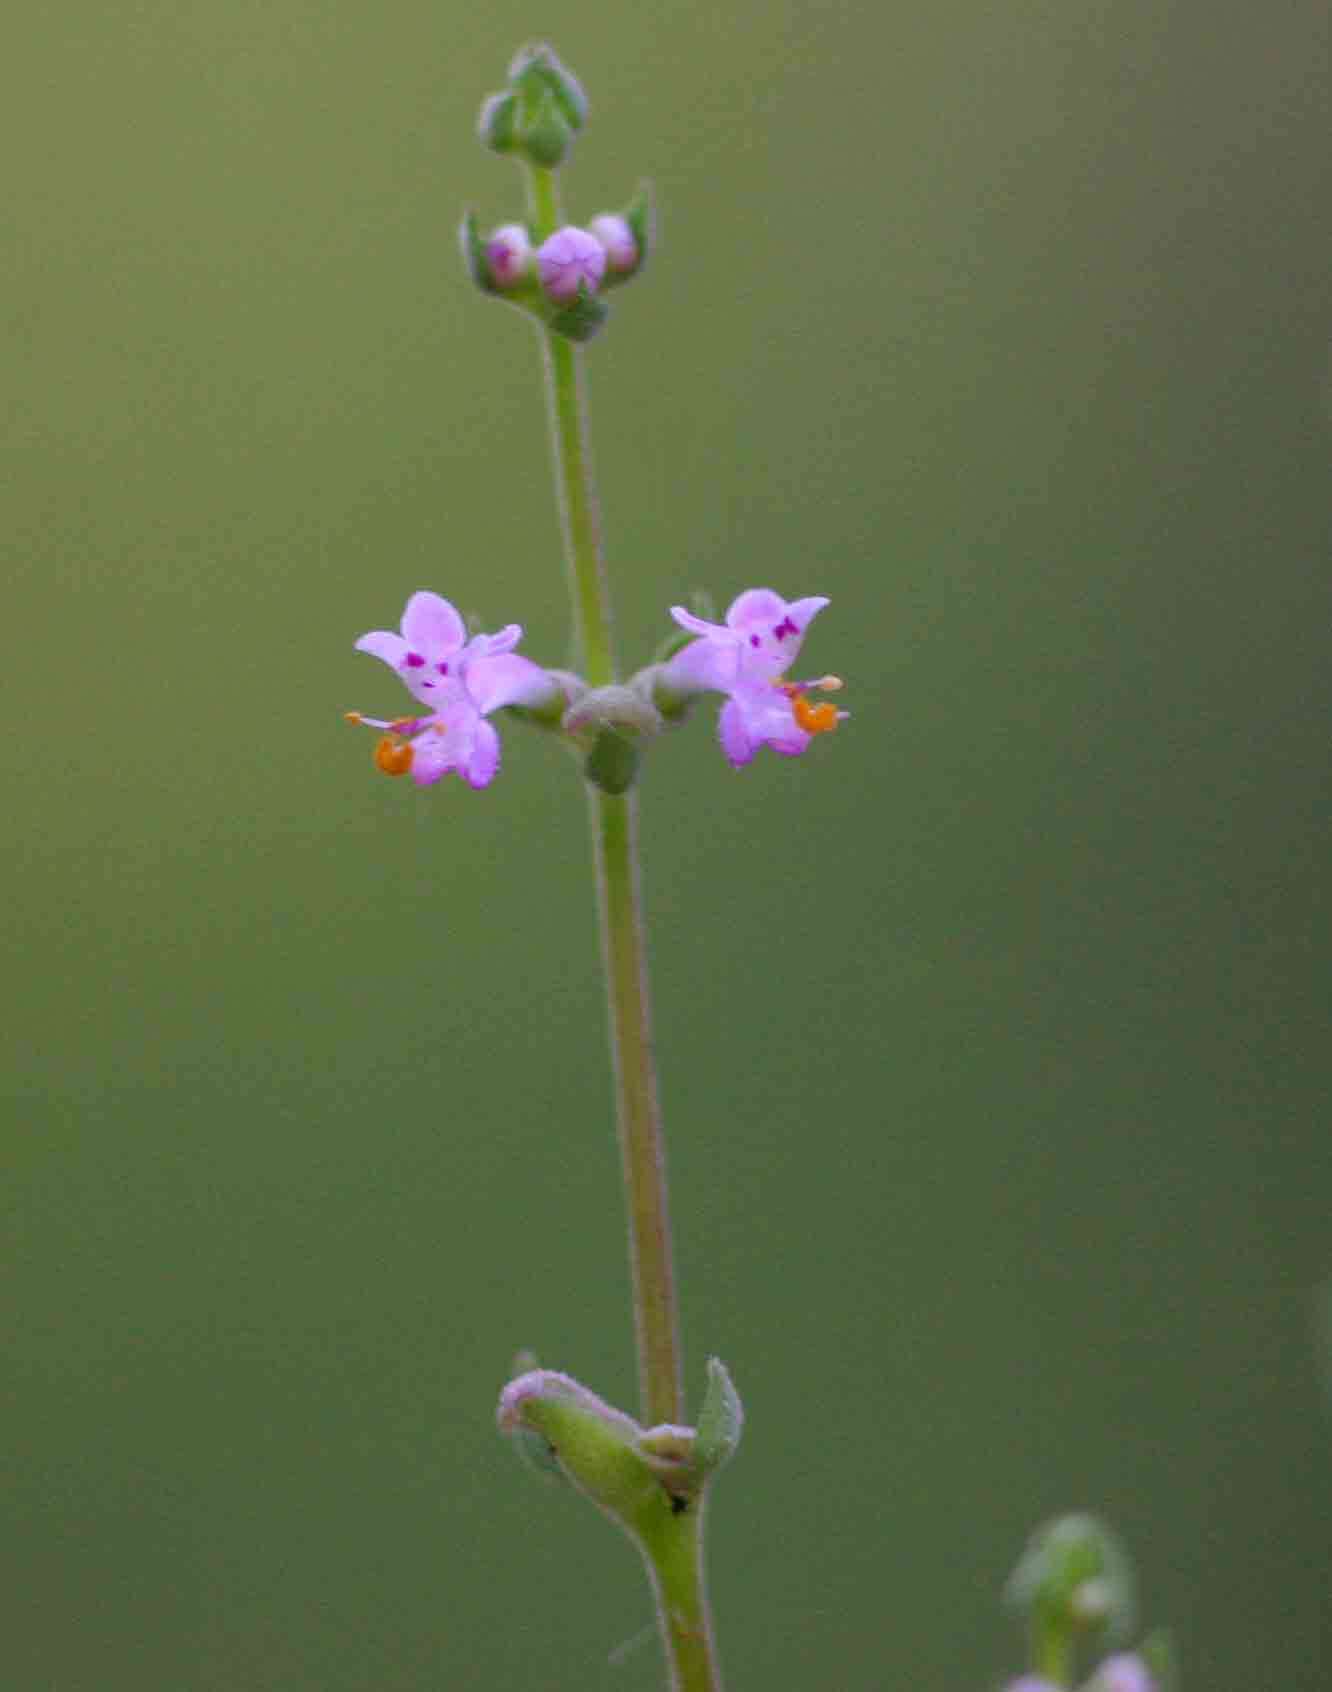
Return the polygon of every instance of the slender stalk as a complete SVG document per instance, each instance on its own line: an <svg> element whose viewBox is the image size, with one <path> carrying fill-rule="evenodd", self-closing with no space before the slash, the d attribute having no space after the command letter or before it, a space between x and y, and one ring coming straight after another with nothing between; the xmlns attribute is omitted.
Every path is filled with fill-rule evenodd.
<svg viewBox="0 0 1332 1692"><path fill-rule="evenodd" d="M560 511L576 638L582 672L592 687L604 686L614 680L610 599L601 553L600 523L586 422L585 382L581 349L548 329L542 332L546 387Z"/></svg>
<svg viewBox="0 0 1332 1692"><path fill-rule="evenodd" d="M634 793L614 795L588 784L589 802L619 1141L626 1200L641 1413L646 1425L684 1420L681 1357L663 1140L652 1033L637 835L637 807ZM542 334L549 421L574 626L583 673L594 688L615 680L610 597L601 551L600 521L591 460L582 351L547 329ZM703 1569L702 1499L696 1511L672 1521L659 1543L642 1543L656 1600L658 1620L674 1692L721 1692L721 1676L715 1657ZM527 170L529 211L538 243L562 222L554 174L532 166Z"/></svg>
<svg viewBox="0 0 1332 1692"><path fill-rule="evenodd" d="M606 974L619 1133L629 1226L642 1419L648 1424L683 1422L680 1351L663 1144L652 1037L637 851L636 803L632 794L611 795L589 786L603 960Z"/></svg>
<svg viewBox="0 0 1332 1692"><path fill-rule="evenodd" d="M579 659L586 678L593 687L604 686L614 679L610 598L602 557L599 512L591 459L582 353L572 342L546 329L542 333L544 371L557 494ZM552 171L527 167L529 211L538 243L554 232L562 220L555 175Z"/></svg>
<svg viewBox="0 0 1332 1692"><path fill-rule="evenodd" d="M683 1420L680 1352L665 1167L646 974L646 951L637 856L635 805L632 796L613 796L589 787L602 952L607 984L610 1039L627 1210L642 1413L648 1424ZM580 348L547 329L542 333L549 420L575 633L584 673L593 687L609 684L615 675L609 590L602 558L599 515L586 418L586 397ZM527 168L529 210L538 242L554 231L562 218L553 171Z"/></svg>

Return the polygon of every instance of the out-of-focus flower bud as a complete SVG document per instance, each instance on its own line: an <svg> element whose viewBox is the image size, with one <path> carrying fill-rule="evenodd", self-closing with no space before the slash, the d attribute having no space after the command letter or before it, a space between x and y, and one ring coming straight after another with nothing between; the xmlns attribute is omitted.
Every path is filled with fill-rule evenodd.
<svg viewBox="0 0 1332 1692"><path fill-rule="evenodd" d="M519 285L530 273L532 268L533 249L526 227L516 223L501 225L485 241L485 256L494 285L501 290L511 289Z"/></svg>
<svg viewBox="0 0 1332 1692"><path fill-rule="evenodd" d="M478 135L483 144L498 153L519 153L533 164L550 170L562 162L587 113L587 101L577 78L564 66L550 47L540 43L521 49L510 65L508 87L484 100L478 120Z"/></svg>
<svg viewBox="0 0 1332 1692"><path fill-rule="evenodd" d="M579 80L547 43L531 43L518 50L509 66L509 83L525 102L536 104L543 94L549 94L573 132L581 129L586 119L588 108L586 96Z"/></svg>
<svg viewBox="0 0 1332 1692"><path fill-rule="evenodd" d="M604 248L608 272L627 276L639 267L639 250L628 222L622 215L606 213L593 218L589 225L589 231Z"/></svg>
<svg viewBox="0 0 1332 1692"><path fill-rule="evenodd" d="M1120 1653L1104 1659L1088 1682L1085 1692L1157 1692L1156 1682L1142 1658L1134 1653Z"/></svg>
<svg viewBox="0 0 1332 1692"><path fill-rule="evenodd" d="M1027 1614L1036 1630L1065 1636L1103 1634L1111 1640L1124 1638L1132 1628L1135 1607L1133 1573L1126 1553L1115 1535L1093 1515L1072 1513L1047 1523L1034 1533L1009 1579L1005 1596L1011 1605Z"/></svg>
<svg viewBox="0 0 1332 1692"><path fill-rule="evenodd" d="M606 252L596 238L585 230L569 224L553 233L536 251L537 268L542 287L549 298L559 303L571 302L583 289L592 294L599 287L606 269Z"/></svg>
<svg viewBox="0 0 1332 1692"><path fill-rule="evenodd" d="M608 288L630 280L642 271L655 241L655 218L650 186L642 183L630 203L620 211L598 214L588 227L606 251L607 267L604 284Z"/></svg>

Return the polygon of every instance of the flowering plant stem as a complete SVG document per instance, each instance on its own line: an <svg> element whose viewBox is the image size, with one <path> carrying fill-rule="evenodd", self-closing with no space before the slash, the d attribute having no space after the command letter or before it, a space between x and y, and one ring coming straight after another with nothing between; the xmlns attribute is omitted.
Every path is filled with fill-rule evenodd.
<svg viewBox="0 0 1332 1692"><path fill-rule="evenodd" d="M664 1151L653 1045L637 840L637 805L634 793L610 794L588 783L602 957L606 983L618 1134L626 1199L641 1412L644 1424L683 1423L682 1370ZM583 672L592 688L615 681L609 589L602 556L598 505L591 459L582 350L545 326L541 329L548 410L574 628ZM702 1500L659 1541L640 1540L656 1600L659 1626L675 1692L721 1692L703 1573ZM528 203L535 238L546 239L562 222L554 172L527 165Z"/></svg>

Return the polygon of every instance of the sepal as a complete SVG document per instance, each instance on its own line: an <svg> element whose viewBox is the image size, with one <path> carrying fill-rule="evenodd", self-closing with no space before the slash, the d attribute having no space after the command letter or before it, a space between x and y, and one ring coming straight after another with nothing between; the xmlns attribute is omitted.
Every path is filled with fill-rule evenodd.
<svg viewBox="0 0 1332 1692"><path fill-rule="evenodd" d="M478 137L483 145L502 155L513 151L517 140L518 97L511 89L489 96L484 100L478 116L477 127Z"/></svg>
<svg viewBox="0 0 1332 1692"><path fill-rule="evenodd" d="M460 249L471 280L480 291L490 294L498 294L501 290L490 265L484 241L481 236L474 211L469 207L464 213L458 231Z"/></svg>
<svg viewBox="0 0 1332 1692"><path fill-rule="evenodd" d="M638 1447L642 1430L632 1418L610 1406L570 1376L552 1370L534 1370L511 1380L501 1393L496 1418L501 1431L511 1435L529 1433L546 1444L548 1456L578 1489L630 1532L640 1531L656 1512L659 1516L669 1503L648 1456Z"/></svg>
<svg viewBox="0 0 1332 1692"><path fill-rule="evenodd" d="M630 789L636 780L641 761L639 750L631 739L615 728L606 727L595 736L584 763L584 774L588 782L602 791L614 796L622 795Z"/></svg>
<svg viewBox="0 0 1332 1692"><path fill-rule="evenodd" d="M707 1363L708 1384L699 1417L694 1449L694 1459L705 1474L714 1472L729 1462L739 1447L744 1421L743 1405L727 1368L719 1358L713 1357Z"/></svg>
<svg viewBox="0 0 1332 1692"><path fill-rule="evenodd" d="M581 287L578 294L572 301L552 311L546 318L550 328L563 337L576 343L586 343L595 337L604 326L610 314L610 307L596 295Z"/></svg>

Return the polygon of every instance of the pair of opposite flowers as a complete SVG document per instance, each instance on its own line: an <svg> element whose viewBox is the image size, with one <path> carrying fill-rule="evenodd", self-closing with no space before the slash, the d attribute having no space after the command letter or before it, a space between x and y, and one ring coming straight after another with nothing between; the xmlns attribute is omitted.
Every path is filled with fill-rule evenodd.
<svg viewBox="0 0 1332 1692"><path fill-rule="evenodd" d="M376 629L360 637L354 646L388 663L425 711L386 721L350 712L348 720L382 731L374 753L377 766L387 774L408 774L423 787L455 772L476 789L492 782L500 763L500 737L488 717L503 707L517 707L568 730L595 721L603 707L578 676L546 669L516 652L523 630L514 623L493 634L469 634L463 619L449 600L423 590L408 599L399 633ZM812 620L829 601L815 596L789 602L770 589L750 589L734 600L720 625L676 606L670 611L686 642L662 663L650 666L624 688L601 690L624 697L646 717L678 716L694 696L710 690L724 695L718 730L723 752L734 767L746 766L764 744L789 757L801 754L815 736L830 731L845 714L826 702L810 702L811 690L833 691L842 684L833 675L799 683L785 679Z"/></svg>

